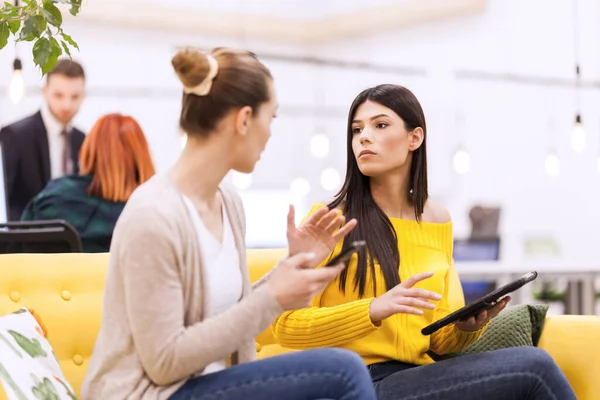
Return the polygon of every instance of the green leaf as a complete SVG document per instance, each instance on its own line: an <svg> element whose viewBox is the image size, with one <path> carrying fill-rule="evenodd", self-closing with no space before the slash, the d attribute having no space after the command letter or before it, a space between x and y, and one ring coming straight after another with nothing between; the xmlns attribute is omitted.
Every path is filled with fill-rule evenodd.
<svg viewBox="0 0 600 400"><path fill-rule="evenodd" d="M59 27L63 21L61 12L53 3L51 0L45 0L41 9L43 15L52 26Z"/></svg>
<svg viewBox="0 0 600 400"><path fill-rule="evenodd" d="M50 39L51 55L49 62L46 65L42 66L42 71L44 75L49 72L57 65L58 59L61 55L63 51L59 43L56 38L53 37Z"/></svg>
<svg viewBox="0 0 600 400"><path fill-rule="evenodd" d="M56 65L58 58L62 53L62 49L57 40L53 36L49 39L42 37L35 42L32 50L35 64L41 67L42 73L46 74L52 70Z"/></svg>
<svg viewBox="0 0 600 400"><path fill-rule="evenodd" d="M32 50L34 63L39 66L42 66L48 63L51 57L51 50L50 41L44 37L40 37L35 43Z"/></svg>
<svg viewBox="0 0 600 400"><path fill-rule="evenodd" d="M75 16L79 13L81 5L82 0L73 0L69 3L71 3L70 13L74 16Z"/></svg>
<svg viewBox="0 0 600 400"><path fill-rule="evenodd" d="M25 19L22 30L20 34L19 41L32 41L40 37L42 33L46 28L46 20L43 16L39 15L31 15Z"/></svg>
<svg viewBox="0 0 600 400"><path fill-rule="evenodd" d="M8 22L9 28L12 33L15 34L18 32L21 26L21 20L15 20L17 21L12 21Z"/></svg>
<svg viewBox="0 0 600 400"><path fill-rule="evenodd" d="M1 22L0 25L0 49L4 48L7 45L9 36L10 36L10 31L9 26L7 22Z"/></svg>
<svg viewBox="0 0 600 400"><path fill-rule="evenodd" d="M5 1L3 6L4 10L9 11L18 12L18 10L19 8L11 3Z"/></svg>
<svg viewBox="0 0 600 400"><path fill-rule="evenodd" d="M19 350L7 339L0 333L0 341L1 341L15 353L19 358L23 358L23 356Z"/></svg>
<svg viewBox="0 0 600 400"><path fill-rule="evenodd" d="M52 37L50 39L51 52L52 50L52 56L58 59L58 58L62 53L62 49L59 43L56 38Z"/></svg>
<svg viewBox="0 0 600 400"><path fill-rule="evenodd" d="M28 6L26 7L32 10L36 8L37 6L37 1L35 0L21 0Z"/></svg>
<svg viewBox="0 0 600 400"><path fill-rule="evenodd" d="M6 386L11 388L14 393L15 393L17 400L26 400L27 397L20 387L16 383L3 365L4 364L0 363L0 377L3 381Z"/></svg>
<svg viewBox="0 0 600 400"><path fill-rule="evenodd" d="M5 1L4 6L0 11L0 14L4 15L7 18L13 17L17 17L19 14L20 8L17 7L10 3L6 2Z"/></svg>
<svg viewBox="0 0 600 400"><path fill-rule="evenodd" d="M13 330L6 330L14 339L21 348L28 354L32 357L47 357L47 353L42 347L39 341L35 338L29 339L20 333Z"/></svg>
<svg viewBox="0 0 600 400"><path fill-rule="evenodd" d="M71 54L70 50L67 43L66 42L61 40L61 45L65 53L70 57L72 57Z"/></svg>
<svg viewBox="0 0 600 400"><path fill-rule="evenodd" d="M78 50L79 50L79 47L77 43L73 40L71 36L63 32L61 34L64 40L73 47Z"/></svg>

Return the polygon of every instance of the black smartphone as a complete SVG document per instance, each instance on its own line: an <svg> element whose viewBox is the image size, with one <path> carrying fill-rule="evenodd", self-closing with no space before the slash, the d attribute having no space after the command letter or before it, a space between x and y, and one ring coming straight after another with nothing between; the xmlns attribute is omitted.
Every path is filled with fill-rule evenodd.
<svg viewBox="0 0 600 400"><path fill-rule="evenodd" d="M526 284L536 279L538 275L537 271L533 271L524 275L520 278L480 298L474 302L423 328L421 332L424 335L430 335L445 326L460 321L466 320L472 316L476 316L485 309L489 309L495 305L504 297L510 293L516 291Z"/></svg>
<svg viewBox="0 0 600 400"><path fill-rule="evenodd" d="M352 255L357 252L366 245L366 241L353 241L347 249L336 256L328 262L325 266L330 267L337 265L341 263L347 263L351 259Z"/></svg>

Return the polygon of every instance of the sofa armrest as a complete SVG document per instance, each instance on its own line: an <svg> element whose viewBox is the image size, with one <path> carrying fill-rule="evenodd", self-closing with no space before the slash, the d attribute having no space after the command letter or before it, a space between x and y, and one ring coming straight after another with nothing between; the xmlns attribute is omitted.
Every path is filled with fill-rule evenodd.
<svg viewBox="0 0 600 400"><path fill-rule="evenodd" d="M600 346L597 341L600 336L600 316L571 315L547 316L539 346L550 354L566 376L574 390L578 399L583 400L597 399L600 392L600 379L598 379L600 370Z"/></svg>

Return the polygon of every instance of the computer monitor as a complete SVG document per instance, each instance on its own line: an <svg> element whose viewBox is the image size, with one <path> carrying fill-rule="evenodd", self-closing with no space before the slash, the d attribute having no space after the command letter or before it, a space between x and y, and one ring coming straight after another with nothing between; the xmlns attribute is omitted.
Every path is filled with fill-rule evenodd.
<svg viewBox="0 0 600 400"><path fill-rule="evenodd" d="M473 262L498 261L500 257L500 237L485 239L476 239L472 238L463 240L457 239L454 242L454 250L453 257L456 262ZM489 293L496 289L496 283L493 281L468 281L462 281L462 286L466 304L468 304Z"/></svg>
<svg viewBox="0 0 600 400"><path fill-rule="evenodd" d="M500 257L500 238L496 237L497 238L481 239L476 239L472 238L463 240L457 239L454 242L454 251L453 256L454 260L459 262L484 261L498 261Z"/></svg>
<svg viewBox="0 0 600 400"><path fill-rule="evenodd" d="M4 157L1 141L0 144L0 223L5 223L8 219L8 202L6 193L4 163Z"/></svg>

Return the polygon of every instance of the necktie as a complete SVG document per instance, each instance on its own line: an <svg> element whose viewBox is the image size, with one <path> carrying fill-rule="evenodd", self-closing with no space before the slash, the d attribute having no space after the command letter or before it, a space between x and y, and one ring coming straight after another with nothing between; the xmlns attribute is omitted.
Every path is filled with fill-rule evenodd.
<svg viewBox="0 0 600 400"><path fill-rule="evenodd" d="M63 128L60 135L62 140L63 140L62 153L61 166L62 164L62 174L65 175L69 174L71 172L69 169L69 153L70 155L69 147L70 149L69 142L69 137L67 129Z"/></svg>

